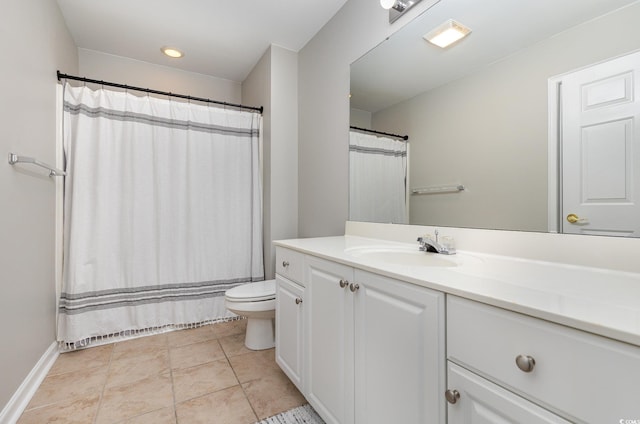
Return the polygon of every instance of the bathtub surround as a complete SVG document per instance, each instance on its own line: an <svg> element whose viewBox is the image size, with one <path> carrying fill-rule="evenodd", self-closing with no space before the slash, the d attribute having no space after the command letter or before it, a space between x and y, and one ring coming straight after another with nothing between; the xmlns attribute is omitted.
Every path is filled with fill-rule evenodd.
<svg viewBox="0 0 640 424"><path fill-rule="evenodd" d="M65 262L62 292L59 305L58 340L72 346L85 344L86 340L125 331L212 321L232 316L224 306L224 291L241 283L263 280L261 188L259 170L259 133L261 117L258 113L225 109L100 89L94 91L87 87L72 87L66 84L64 100L64 144L68 175L65 180Z"/></svg>

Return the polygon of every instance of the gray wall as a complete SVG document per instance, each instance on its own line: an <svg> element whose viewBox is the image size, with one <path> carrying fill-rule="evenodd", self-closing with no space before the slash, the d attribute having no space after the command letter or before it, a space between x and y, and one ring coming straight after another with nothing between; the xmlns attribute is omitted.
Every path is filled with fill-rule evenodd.
<svg viewBox="0 0 640 424"><path fill-rule="evenodd" d="M263 56L242 85L242 97L244 102L265 106L263 117L263 205L265 278L270 279L275 277L275 250L272 244L273 240L292 238L297 237L298 215L298 194L297 139L298 135L297 104L297 53L272 45Z"/></svg>
<svg viewBox="0 0 640 424"><path fill-rule="evenodd" d="M78 49L79 61L79 73L84 77L170 92L189 95L234 103L241 103L241 83L233 81L159 65L86 49Z"/></svg>
<svg viewBox="0 0 640 424"><path fill-rule="evenodd" d="M8 151L32 157L55 164L56 122L56 69L77 73L77 51L64 23L56 2L52 0L8 0L3 2L0 18L0 34L4 40L3 63L0 69L0 126L2 133L0 140L2 162L0 166L0 186L2 234L0 238L0 268L2 272L2 294L0 298L0 321L3 327L0 345L0 409L1 411L24 379L55 339L54 248L54 225L55 183L45 173L28 166L10 167L6 161Z"/></svg>
<svg viewBox="0 0 640 424"><path fill-rule="evenodd" d="M477 73L433 90L374 114L373 127L411 135L410 178L412 187L417 187L463 183L468 189L459 195L411 196L410 219L411 224L538 231L547 231L547 146L548 123L547 84L550 77L563 73L637 49L640 36L640 3L567 31L483 69ZM619 31L606 31L605 28L626 28Z"/></svg>
<svg viewBox="0 0 640 424"><path fill-rule="evenodd" d="M388 24L388 12L382 9L376 0L349 0L342 8L299 53L299 150L298 154L299 184L299 237L337 235L344 234L344 226L348 216L348 153L350 64L424 10L430 2L422 2L393 24Z"/></svg>

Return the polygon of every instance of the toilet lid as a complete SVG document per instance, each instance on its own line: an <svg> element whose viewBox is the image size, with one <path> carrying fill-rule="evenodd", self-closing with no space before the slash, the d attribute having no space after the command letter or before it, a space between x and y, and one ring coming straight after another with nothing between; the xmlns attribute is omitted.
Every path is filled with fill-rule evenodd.
<svg viewBox="0 0 640 424"><path fill-rule="evenodd" d="M258 301L275 299L275 280L267 280L251 283L243 284L226 291L225 295L227 299L241 301Z"/></svg>

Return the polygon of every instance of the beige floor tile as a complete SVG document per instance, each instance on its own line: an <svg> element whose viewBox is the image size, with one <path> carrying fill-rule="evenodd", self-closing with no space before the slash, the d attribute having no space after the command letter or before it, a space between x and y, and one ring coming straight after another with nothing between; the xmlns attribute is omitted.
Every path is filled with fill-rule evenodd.
<svg viewBox="0 0 640 424"><path fill-rule="evenodd" d="M126 355L122 354L112 361L109 368L106 386L108 387L130 383L155 375L165 373L170 370L169 352L167 348L151 348L147 347L138 353L127 351Z"/></svg>
<svg viewBox="0 0 640 424"><path fill-rule="evenodd" d="M154 351L168 348L168 335L164 333L155 335L141 337L134 339L115 343L114 349L113 360L123 356L129 356L132 354L137 354L150 351Z"/></svg>
<svg viewBox="0 0 640 424"><path fill-rule="evenodd" d="M172 406L151 412L135 417L126 420L121 423L123 424L176 424L176 420L174 407Z"/></svg>
<svg viewBox="0 0 640 424"><path fill-rule="evenodd" d="M174 331L168 334L169 347L176 347L205 341L212 340L217 338L211 329L212 325L206 325L204 326L192 329L187 329Z"/></svg>
<svg viewBox="0 0 640 424"><path fill-rule="evenodd" d="M179 424L197 424L201 423L212 424L251 424L256 422L257 418L245 396L240 386L235 386L230 388L183 402L176 405L176 411Z"/></svg>
<svg viewBox="0 0 640 424"><path fill-rule="evenodd" d="M95 394L76 399L61 402L48 406L25 411L18 421L18 424L37 424L48 423L71 424L79 424L92 423L97 411L100 397L100 393Z"/></svg>
<svg viewBox="0 0 640 424"><path fill-rule="evenodd" d="M275 349L267 349L269 350L256 351L228 358L241 384L242 383L261 378L274 373L279 373L280 369L275 361Z"/></svg>
<svg viewBox="0 0 640 424"><path fill-rule="evenodd" d="M26 409L30 409L35 407L53 404L58 402L92 396L101 392L106 381L107 373L107 366L103 367L77 371L56 375L46 377L34 395Z"/></svg>
<svg viewBox="0 0 640 424"><path fill-rule="evenodd" d="M306 400L284 373L272 373L265 377L242 384L249 401L259 419L264 419L288 410L305 404Z"/></svg>
<svg viewBox="0 0 640 424"><path fill-rule="evenodd" d="M204 342L196 343L180 347L170 349L170 354L171 366L173 369L182 368L188 368L217 360L225 357L223 350L217 340L211 340Z"/></svg>
<svg viewBox="0 0 640 424"><path fill-rule="evenodd" d="M48 374L50 376L92 368L99 367L106 367L109 363L113 349L113 344L99 346L60 354Z"/></svg>
<svg viewBox="0 0 640 424"><path fill-rule="evenodd" d="M253 352L244 345L245 337L245 333L225 337L218 339L227 357L236 356L238 355Z"/></svg>
<svg viewBox="0 0 640 424"><path fill-rule="evenodd" d="M220 338L232 335L241 334L245 334L246 330L247 319L239 319L231 321L218 323L212 325L212 330L217 337Z"/></svg>
<svg viewBox="0 0 640 424"><path fill-rule="evenodd" d="M105 388L97 417L96 424L108 424L131 418L169 406L173 403L173 398L171 380L169 373L161 375L154 376L129 384Z"/></svg>
<svg viewBox="0 0 640 424"><path fill-rule="evenodd" d="M175 402L181 402L187 400L240 384L239 383L231 367L226 359L222 359L194 367L182 369L177 369L173 371L173 379Z"/></svg>

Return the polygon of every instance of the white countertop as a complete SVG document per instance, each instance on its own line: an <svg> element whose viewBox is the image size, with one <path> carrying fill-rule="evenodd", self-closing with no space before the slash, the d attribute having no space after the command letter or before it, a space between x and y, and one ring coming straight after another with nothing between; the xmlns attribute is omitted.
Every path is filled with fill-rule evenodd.
<svg viewBox="0 0 640 424"><path fill-rule="evenodd" d="M531 260L472 252L459 251L452 259L460 264L454 267L437 267L401 265L379 260L372 260L366 256L359 257L349 252L355 248L388 246L402 248L417 249L418 245L346 235L342 236L274 241L274 245L287 248L414 284L532 316L640 346L640 274Z"/></svg>

